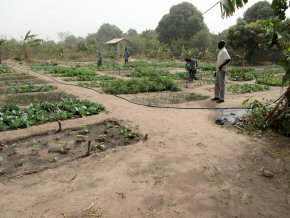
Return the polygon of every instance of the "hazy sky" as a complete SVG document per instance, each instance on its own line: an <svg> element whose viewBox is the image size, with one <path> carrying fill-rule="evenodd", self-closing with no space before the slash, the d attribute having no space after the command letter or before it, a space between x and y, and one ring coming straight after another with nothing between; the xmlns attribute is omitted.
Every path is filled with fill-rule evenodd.
<svg viewBox="0 0 290 218"><path fill-rule="evenodd" d="M108 23L116 25L125 32L130 28L136 29L139 33L147 29L155 29L163 15L167 14L172 6L185 1L181 0L0 0L0 18L1 22L0 35L4 35L18 39L25 34L28 30L32 30L32 34L37 34L45 40L49 39L58 40L57 33L68 31L77 36L85 36L89 33L96 32L103 23ZM220 14L220 7L216 6L213 10L204 15L205 22L209 28L211 32L217 33L222 31L230 26L235 24L237 18L243 15L244 11L259 0L249 0L247 6L239 10L233 17L222 20ZM205 11L217 2L217 0L188 0L192 3L201 11Z"/></svg>

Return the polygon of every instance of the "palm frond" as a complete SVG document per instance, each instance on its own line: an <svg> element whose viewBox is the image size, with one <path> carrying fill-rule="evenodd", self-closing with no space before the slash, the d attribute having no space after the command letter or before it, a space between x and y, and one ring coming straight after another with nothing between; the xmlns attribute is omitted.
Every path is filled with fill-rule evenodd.
<svg viewBox="0 0 290 218"><path fill-rule="evenodd" d="M29 30L26 34L24 38L24 40L27 40L28 39L31 32L31 30Z"/></svg>
<svg viewBox="0 0 290 218"><path fill-rule="evenodd" d="M247 0L220 0L221 14L222 18L232 16L236 10L237 9L242 7L249 1Z"/></svg>

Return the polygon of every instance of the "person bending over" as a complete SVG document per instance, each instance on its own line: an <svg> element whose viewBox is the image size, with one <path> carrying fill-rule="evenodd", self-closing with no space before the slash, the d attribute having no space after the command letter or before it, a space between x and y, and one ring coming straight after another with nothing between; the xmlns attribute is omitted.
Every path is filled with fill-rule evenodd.
<svg viewBox="0 0 290 218"><path fill-rule="evenodd" d="M190 58L188 57L185 59L186 63L186 68L189 74L189 75L191 81L194 80L198 80L198 75L197 77L198 71L198 63L196 59Z"/></svg>

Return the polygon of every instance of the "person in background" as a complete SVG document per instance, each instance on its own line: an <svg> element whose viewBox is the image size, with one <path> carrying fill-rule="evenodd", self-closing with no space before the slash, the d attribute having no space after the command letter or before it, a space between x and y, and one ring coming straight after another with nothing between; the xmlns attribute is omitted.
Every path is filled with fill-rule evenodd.
<svg viewBox="0 0 290 218"><path fill-rule="evenodd" d="M215 97L212 99L211 100L215 101L218 103L222 103L224 102L225 88L225 82L226 68L228 64L231 60L231 58L228 53L226 48L225 47L226 44L224 40L223 40L218 43L219 53L217 57L215 81Z"/></svg>
<svg viewBox="0 0 290 218"><path fill-rule="evenodd" d="M197 60L189 57L188 57L185 59L186 63L186 68L189 74L191 82L194 78L194 80L198 80L198 75L197 77L198 71L198 64Z"/></svg>
<svg viewBox="0 0 290 218"><path fill-rule="evenodd" d="M130 54L127 48L126 46L124 55L125 63L126 65L129 61L129 58Z"/></svg>
<svg viewBox="0 0 290 218"><path fill-rule="evenodd" d="M98 64L96 65L101 66L102 66L103 62L103 57L99 51L98 53Z"/></svg>

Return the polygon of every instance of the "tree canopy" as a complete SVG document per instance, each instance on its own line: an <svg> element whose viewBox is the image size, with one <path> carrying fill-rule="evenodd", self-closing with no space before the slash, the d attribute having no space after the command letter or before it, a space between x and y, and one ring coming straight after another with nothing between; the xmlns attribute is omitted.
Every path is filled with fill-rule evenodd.
<svg viewBox="0 0 290 218"><path fill-rule="evenodd" d="M160 21L156 30L159 35L159 40L164 43L169 43L173 41L181 38L187 40L191 38L195 34L205 27L202 14L193 4L186 2L180 4L173 6L170 10L169 14L164 15Z"/></svg>
<svg viewBox="0 0 290 218"><path fill-rule="evenodd" d="M108 24L110 23L106 23L101 26L96 35L98 40L103 43L104 42L108 41L115 38L119 38L123 36L123 33L121 29L114 25Z"/></svg>
<svg viewBox="0 0 290 218"><path fill-rule="evenodd" d="M244 14L244 19L248 22L254 22L258 20L265 20L273 16L273 11L271 7L271 4L267 1L261 1L254 4L254 5L247 9L247 10Z"/></svg>

